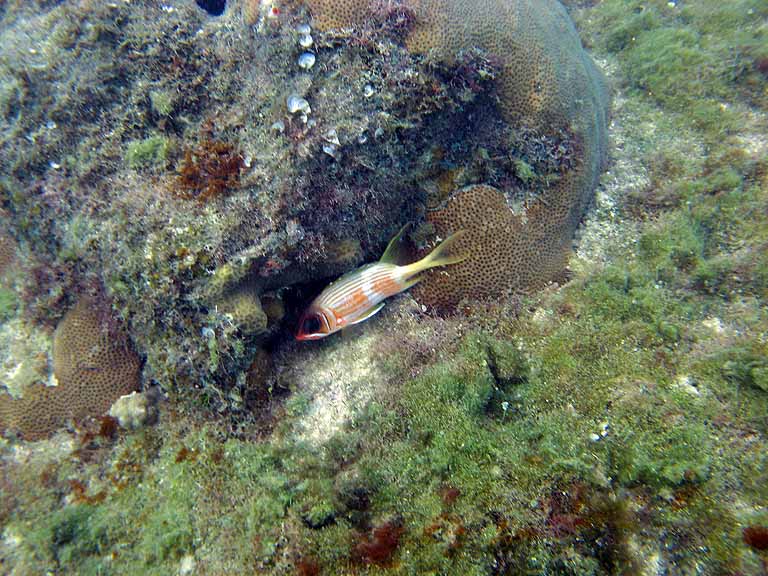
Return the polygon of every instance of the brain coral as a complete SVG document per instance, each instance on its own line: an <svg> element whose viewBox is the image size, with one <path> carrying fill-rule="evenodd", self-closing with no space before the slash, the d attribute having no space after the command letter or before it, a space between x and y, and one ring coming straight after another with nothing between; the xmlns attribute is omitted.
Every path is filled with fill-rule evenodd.
<svg viewBox="0 0 768 576"><path fill-rule="evenodd" d="M54 334L53 349L53 369L58 385L54 387L35 385L26 391L23 397L15 399L4 393L0 397L0 428L18 430L25 439L33 440L44 438L71 420L81 420L90 416L99 416L107 412L115 400L138 389L140 381L141 364L140 359L127 340L116 329L108 330L103 321L98 307L87 301L81 301L70 310L59 323Z"/></svg>
<svg viewBox="0 0 768 576"><path fill-rule="evenodd" d="M555 0L403 0L398 4L413 14L415 20L405 42L411 52L432 54L449 63L464 51L479 47L500 64L496 84L501 115L518 132L533 134L544 143L568 142L568 160L540 180L545 183L523 207L524 214L514 215L504 198L515 197L515 190L498 191L482 186L454 192L454 196L427 216L442 237L462 226L470 231L464 242L475 240L486 244L473 246L471 251L479 260L470 259L448 271L433 271L414 293L421 302L438 306L455 306L463 296L498 297L510 291L533 289L552 279L564 267L573 235L590 201L605 159L608 94L603 78L581 46L580 39L564 7ZM378 3L372 0L306 0L320 29L357 24L376 15ZM500 269L501 261L513 267ZM562 155L560 150L552 150L552 156ZM446 284L446 274L455 279Z"/></svg>

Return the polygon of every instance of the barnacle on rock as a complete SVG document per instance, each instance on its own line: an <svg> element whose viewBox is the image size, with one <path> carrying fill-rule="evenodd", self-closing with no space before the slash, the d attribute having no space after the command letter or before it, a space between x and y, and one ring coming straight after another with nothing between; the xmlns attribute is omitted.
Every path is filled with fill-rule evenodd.
<svg viewBox="0 0 768 576"><path fill-rule="evenodd" d="M21 398L15 399L5 393L0 394L0 429L12 429L21 433L26 440L33 440L44 438L71 420L79 421L85 418L104 414L117 399L138 389L140 383L141 361L127 339L117 328L108 329L101 313L101 306L87 300L81 300L65 315L56 328L53 343L53 368L57 386L44 386L37 384L29 387Z"/></svg>

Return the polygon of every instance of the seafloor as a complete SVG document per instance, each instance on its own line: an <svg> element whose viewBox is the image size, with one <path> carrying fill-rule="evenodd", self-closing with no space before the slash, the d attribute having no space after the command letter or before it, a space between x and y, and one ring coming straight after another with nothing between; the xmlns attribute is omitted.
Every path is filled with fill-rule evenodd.
<svg viewBox="0 0 768 576"><path fill-rule="evenodd" d="M297 68L296 19L304 8L288 1L272 15L258 2L230 3L222 16L209 15L192 1L0 1L0 329L0 382L15 403L36 386L55 385L53 342L79 301L101 309L112 334L128 332L138 349L121 356L120 378L141 366L141 391L112 408L112 417L67 423L51 436L46 427L69 408L42 393L23 415L0 411L23 431L0 438L0 572L7 574L351 574L766 575L768 563L768 7L763 0L598 0L566 3L584 44L612 89L608 160L564 277L533 293L448 314L430 312L407 293L396 297L374 319L317 343L294 343L285 329L304 301L328 279L375 257L401 222L384 217L408 206L413 181L440 180L422 160L400 167L411 148L427 155L420 129L445 137L439 115L471 103L487 71L470 55L462 86L440 87L449 71L411 61L390 29L386 41L371 29L333 36L312 29L317 55L313 80ZM285 114L286 96L310 93L321 137ZM348 158L371 173L357 189L344 170L326 175ZM382 191L392 181L393 190L360 209L360 189ZM462 142L440 144L448 153L463 154ZM385 111L373 123L365 105ZM79 371L97 370L75 357ZM133 347L124 340L107 355ZM246 281L258 263L258 281Z"/></svg>

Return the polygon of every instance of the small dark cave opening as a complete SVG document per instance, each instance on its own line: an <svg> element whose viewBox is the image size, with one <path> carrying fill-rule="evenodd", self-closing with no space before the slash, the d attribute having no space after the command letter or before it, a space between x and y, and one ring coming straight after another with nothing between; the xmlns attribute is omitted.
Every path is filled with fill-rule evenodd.
<svg viewBox="0 0 768 576"><path fill-rule="evenodd" d="M225 9L226 5L226 0L196 0L196 4L210 15L213 16L218 16L222 15Z"/></svg>

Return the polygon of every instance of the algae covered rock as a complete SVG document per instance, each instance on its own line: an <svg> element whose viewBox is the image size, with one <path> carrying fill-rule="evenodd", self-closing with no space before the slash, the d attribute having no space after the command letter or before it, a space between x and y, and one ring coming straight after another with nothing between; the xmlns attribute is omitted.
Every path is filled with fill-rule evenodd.
<svg viewBox="0 0 768 576"><path fill-rule="evenodd" d="M445 0L415 3L247 2L212 15L190 1L169 8L152 3L11 5L0 15L1 57L9 94L24 82L26 97L11 99L0 136L0 206L20 243L39 263L29 303L40 321L52 323L73 303L68 295L102 285L121 317L129 319L132 340L146 353L145 377L184 394L204 394L207 402L226 404L243 395L245 374L263 340L285 338L314 285L378 257L391 236L406 222L426 220L439 235L447 235L450 217L440 218L465 186L496 187L508 206L525 207L519 239L509 240L511 226L494 246L518 250L513 259L524 281L503 272L492 290L478 290L488 273L467 262L451 293L428 297L432 276L424 282L423 303L452 306L463 298L498 297L547 282L562 267L573 231L588 203L604 153L605 89L561 6L555 2L457 2ZM298 59L309 49L316 59L313 67L301 67ZM480 210L510 211L495 200Z"/></svg>
<svg viewBox="0 0 768 576"><path fill-rule="evenodd" d="M449 271L432 272L415 293L419 300L435 307L455 307L462 299L501 298L511 292L530 291L547 283L563 270L570 251L571 239L591 200L605 158L608 93L603 77L583 49L575 29L562 5L554 0L495 0L483 3L466 0L416 0L402 2L400 7L412 16L406 39L408 50L453 63L471 49L481 49L497 66L495 82L500 113L516 134L515 142L510 142L510 152L517 160L519 183L511 183L495 194L485 187L468 191L457 189L426 215L442 238L459 229L467 229L469 233L457 250L463 249L472 256ZM319 26L325 29L360 24L382 11L379 4L362 0L307 0ZM526 186L534 176L538 190Z"/></svg>
<svg viewBox="0 0 768 576"><path fill-rule="evenodd" d="M6 233L4 233L0 228L0 278L11 266L16 258L17 247L15 241Z"/></svg>

